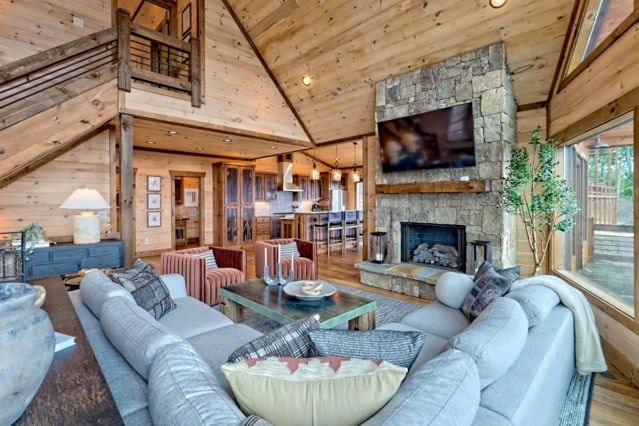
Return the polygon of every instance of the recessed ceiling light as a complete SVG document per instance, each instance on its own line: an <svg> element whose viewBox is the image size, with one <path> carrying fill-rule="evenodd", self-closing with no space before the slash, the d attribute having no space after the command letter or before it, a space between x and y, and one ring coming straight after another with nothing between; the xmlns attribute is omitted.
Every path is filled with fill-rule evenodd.
<svg viewBox="0 0 639 426"><path fill-rule="evenodd" d="M156 144L156 142L152 140L146 140L145 143L148 144L152 145Z"/></svg>
<svg viewBox="0 0 639 426"><path fill-rule="evenodd" d="M506 4L507 0L489 0L489 3L491 7L496 8L494 9L500 8Z"/></svg>
<svg viewBox="0 0 639 426"><path fill-rule="evenodd" d="M277 149L277 147L273 145L269 146L269 148L273 150Z"/></svg>
<svg viewBox="0 0 639 426"><path fill-rule="evenodd" d="M179 134L179 132L174 130L169 130L167 133L172 136L175 135Z"/></svg>
<svg viewBox="0 0 639 426"><path fill-rule="evenodd" d="M195 150L198 151L202 151L205 149L202 147L195 147Z"/></svg>
<svg viewBox="0 0 639 426"><path fill-rule="evenodd" d="M231 143L233 140L229 137L225 137L221 140L225 143Z"/></svg>
<svg viewBox="0 0 639 426"><path fill-rule="evenodd" d="M312 79L310 75L304 75L302 78L302 83L306 86L310 86L312 82Z"/></svg>

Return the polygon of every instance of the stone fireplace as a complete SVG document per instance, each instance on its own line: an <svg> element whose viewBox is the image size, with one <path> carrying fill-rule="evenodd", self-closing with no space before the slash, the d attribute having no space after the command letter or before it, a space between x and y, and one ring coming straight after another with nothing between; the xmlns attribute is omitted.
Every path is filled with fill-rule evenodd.
<svg viewBox="0 0 639 426"><path fill-rule="evenodd" d="M465 226L407 222L401 222L401 261L411 263L448 268L465 272L466 248Z"/></svg>
<svg viewBox="0 0 639 426"><path fill-rule="evenodd" d="M376 184L407 185L421 183L453 182L467 179L485 182L485 192L445 191L439 188L427 192L409 193L402 191L395 193L377 193L376 198L376 231L388 231L390 243L390 259L393 264L408 261L402 254L403 236L402 223L420 223L432 225L449 224L465 228L465 240L489 240L493 245L493 261L499 268L515 265L514 223L499 205L502 192L506 163L510 158L511 148L516 140L516 108L509 75L506 66L504 45L499 43L446 59L442 62L378 82L376 88L376 121L383 121L469 102L473 104L475 152L476 162L475 167L384 173L377 163ZM466 247L457 251L463 253L465 263Z"/></svg>

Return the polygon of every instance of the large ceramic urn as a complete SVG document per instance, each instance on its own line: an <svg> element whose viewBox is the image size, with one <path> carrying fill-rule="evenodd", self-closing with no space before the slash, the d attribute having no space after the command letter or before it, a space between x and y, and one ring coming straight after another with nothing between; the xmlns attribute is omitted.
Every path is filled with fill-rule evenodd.
<svg viewBox="0 0 639 426"><path fill-rule="evenodd" d="M37 293L36 289L30 285L21 283L0 283L0 425L10 425L20 417L34 397L46 374L53 358L55 342L53 329L47 314L35 304Z"/></svg>

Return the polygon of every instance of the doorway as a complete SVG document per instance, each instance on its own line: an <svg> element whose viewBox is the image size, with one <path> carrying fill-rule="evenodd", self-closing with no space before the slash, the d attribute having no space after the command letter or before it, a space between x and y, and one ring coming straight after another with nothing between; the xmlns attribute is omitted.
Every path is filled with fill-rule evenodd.
<svg viewBox="0 0 639 426"><path fill-rule="evenodd" d="M172 184L172 245L174 249L182 249L190 247L198 247L204 243L203 184L204 173L180 171L170 171Z"/></svg>

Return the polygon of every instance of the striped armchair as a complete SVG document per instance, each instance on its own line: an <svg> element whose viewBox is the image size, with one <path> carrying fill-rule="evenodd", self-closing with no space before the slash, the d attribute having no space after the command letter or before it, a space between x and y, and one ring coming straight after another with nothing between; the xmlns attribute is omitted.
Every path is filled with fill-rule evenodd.
<svg viewBox="0 0 639 426"><path fill-rule="evenodd" d="M265 248L269 262L268 266L273 276L275 273L275 260L277 256L278 245L287 244L292 242L296 243L300 256L294 258L294 274L296 280L316 280L318 275L317 268L317 247L316 243L299 239L287 238L264 240L255 242L255 261L256 275L259 279L263 277L263 270L266 260L264 257ZM291 259L287 257L282 259L282 271L283 275L288 275L291 265Z"/></svg>
<svg viewBox="0 0 639 426"><path fill-rule="evenodd" d="M176 273L182 275L185 279L188 295L210 305L219 303L218 291L220 287L246 281L246 251L204 246L195 248L161 253L162 274ZM188 255L204 252L211 248L219 268L207 269L204 258Z"/></svg>

